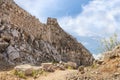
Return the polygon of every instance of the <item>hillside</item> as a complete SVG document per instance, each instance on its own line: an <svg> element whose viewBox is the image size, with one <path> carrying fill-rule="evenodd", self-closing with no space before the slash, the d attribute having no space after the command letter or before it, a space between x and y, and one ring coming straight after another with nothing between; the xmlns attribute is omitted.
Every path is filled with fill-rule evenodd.
<svg viewBox="0 0 120 80"><path fill-rule="evenodd" d="M105 52L103 57L102 60L95 60L91 53L79 42L71 35L70 35L61 28L56 18L52 18L48 17L46 23L41 23L38 19L27 12L23 9L18 6L13 0L0 0L0 80L120 80L120 45L116 46L112 51Z"/></svg>
<svg viewBox="0 0 120 80"><path fill-rule="evenodd" d="M18 74L17 76L13 74L13 71L15 70L5 71L0 72L0 80L21 80L19 79L26 80L120 80L120 55L119 57L120 53L119 54L120 50L120 44L119 46L115 46L117 47L115 48L111 51L106 52L105 54L106 54L103 59L104 60L95 60L93 64L90 66L85 66L87 67L81 66L79 66L78 70L74 69L68 69L70 68L63 70L57 70L54 72L45 72L41 74L39 74L36 78L29 76L28 75L26 79L18 77Z"/></svg>
<svg viewBox="0 0 120 80"><path fill-rule="evenodd" d="M20 64L28 64L39 65L44 62L57 62L62 61L66 62L71 61L76 63L79 65L91 65L94 59L91 53L80 43L74 38L63 30L59 25L56 18L48 18L46 24L42 23L36 18L21 8L12 0L0 0L0 60L0 66L5 66L9 65L14 66Z"/></svg>

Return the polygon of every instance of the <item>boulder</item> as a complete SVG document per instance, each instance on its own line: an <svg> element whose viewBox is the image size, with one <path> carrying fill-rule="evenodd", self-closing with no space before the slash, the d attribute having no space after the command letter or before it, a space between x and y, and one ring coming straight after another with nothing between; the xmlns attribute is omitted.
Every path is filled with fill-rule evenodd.
<svg viewBox="0 0 120 80"><path fill-rule="evenodd" d="M74 62L68 62L63 65L67 68L77 69L75 68L77 68L77 64Z"/></svg>
<svg viewBox="0 0 120 80"><path fill-rule="evenodd" d="M44 70L50 72L54 72L55 70L55 68L53 64L51 63L42 63L41 65L43 69Z"/></svg>
<svg viewBox="0 0 120 80"><path fill-rule="evenodd" d="M20 71L24 73L26 75L31 75L32 74L32 70L33 70L31 65L26 64L24 65L19 65L14 68L17 72L21 72Z"/></svg>
<svg viewBox="0 0 120 80"><path fill-rule="evenodd" d="M42 70L42 67L34 66L32 66L28 64L23 64L25 65L19 65L14 68L16 70L14 71L21 72L27 76L33 75L34 70L35 71L39 71Z"/></svg>
<svg viewBox="0 0 120 80"><path fill-rule="evenodd" d="M56 63L58 64L54 64L55 66L55 70L65 70L65 68L64 64Z"/></svg>
<svg viewBox="0 0 120 80"><path fill-rule="evenodd" d="M113 49L114 50L108 51L103 53L104 57L103 55L104 59L115 59L116 57L120 57L120 45L119 45L117 46Z"/></svg>
<svg viewBox="0 0 120 80"><path fill-rule="evenodd" d="M7 49L7 53L9 57L10 60L14 60L18 58L20 58L19 52L12 46L10 45Z"/></svg>

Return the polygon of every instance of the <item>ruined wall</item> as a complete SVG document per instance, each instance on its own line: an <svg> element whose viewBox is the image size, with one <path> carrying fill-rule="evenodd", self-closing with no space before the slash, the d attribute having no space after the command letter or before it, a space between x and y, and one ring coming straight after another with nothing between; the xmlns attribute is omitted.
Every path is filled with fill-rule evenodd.
<svg viewBox="0 0 120 80"><path fill-rule="evenodd" d="M81 65L85 64L83 65L91 64L91 63L93 60L93 58L89 51L80 43L71 35L70 35L63 30L59 25L57 21L57 19L53 18L48 18L47 21L47 32L49 35L47 41L48 39L50 43L55 47L62 57L62 60L65 61L70 61L77 62L79 65L83 64Z"/></svg>
<svg viewBox="0 0 120 80"><path fill-rule="evenodd" d="M14 64L12 65L19 64L29 63L34 64L39 64L42 62L61 61L66 61L64 62L71 61L75 62L79 65L91 65L94 59L90 52L80 43L74 38L63 30L59 25L56 18L48 18L46 24L41 23L40 21L33 16L18 6L11 0L1 0L0 5L0 41L1 39L0 46L0 51L1 61L4 60L8 62L10 64Z"/></svg>

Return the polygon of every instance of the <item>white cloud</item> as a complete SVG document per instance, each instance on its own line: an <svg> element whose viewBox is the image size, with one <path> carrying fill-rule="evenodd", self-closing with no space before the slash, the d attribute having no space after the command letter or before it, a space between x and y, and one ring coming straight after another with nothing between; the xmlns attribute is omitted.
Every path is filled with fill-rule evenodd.
<svg viewBox="0 0 120 80"><path fill-rule="evenodd" d="M92 43L96 41L94 41L95 39L96 40L101 37L108 36L114 33L114 32L119 33L120 33L120 0L91 0L93 1L89 1L91 2L87 4L82 6L83 9L81 13L79 13L79 15L75 17L70 16L66 16L66 13L64 17L58 19L59 22L62 28L66 31L72 34L77 35L78 38L80 35L80 38L85 37L91 38L93 39L93 41L89 42L88 41L89 40L83 41L85 40L81 41L84 45L88 45L86 47L90 46L90 50L92 46L94 48L96 48L92 45L97 45L97 44ZM60 1L64 1L62 0L29 0L15 0L15 2L21 6L23 8L28 11L33 15L34 15L41 20L39 21L45 22L47 17L50 13L48 12L57 12L58 9L58 12L60 8L64 8L64 6L59 6ZM84 43L86 41L88 42L87 43ZM52 11L49 11L50 10Z"/></svg>
<svg viewBox="0 0 120 80"><path fill-rule="evenodd" d="M96 60L101 59L103 58L103 54L99 53L100 54L93 54L93 56Z"/></svg>
<svg viewBox="0 0 120 80"><path fill-rule="evenodd" d="M109 35L115 32L120 30L120 12L120 0L94 0L92 1L86 5L82 6L83 7L83 11L77 16L73 18L74 17L68 16L66 16L62 18L59 18L59 20L61 27L67 31L67 32L74 33L80 36L90 36L88 37L98 36L102 37L104 35ZM51 10L50 12L60 9L61 8L58 4L61 2L58 0L34 0L36 1L30 0L15 0L15 2L28 11L32 14L39 18L41 20L39 21L45 22L47 17L45 16L51 14L47 12L49 12L49 10Z"/></svg>
<svg viewBox="0 0 120 80"><path fill-rule="evenodd" d="M91 37L95 36L99 36L102 37L104 35L108 35L106 36L113 34L115 32L120 30L120 7L119 3L120 5L120 0L95 0L91 1L88 5L83 6L83 11L78 16L73 18L69 16L64 17L59 19L59 21L62 27L63 28L67 31L69 32L73 32L80 36L87 36L85 37L90 36L88 37L93 36Z"/></svg>

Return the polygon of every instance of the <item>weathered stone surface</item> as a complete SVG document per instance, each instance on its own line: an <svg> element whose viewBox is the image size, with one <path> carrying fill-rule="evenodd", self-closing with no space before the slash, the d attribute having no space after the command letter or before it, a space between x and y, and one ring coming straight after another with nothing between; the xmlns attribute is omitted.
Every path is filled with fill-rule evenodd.
<svg viewBox="0 0 120 80"><path fill-rule="evenodd" d="M67 68L68 68L71 67L69 68L76 69L77 68L77 64L74 62L68 62L63 65Z"/></svg>
<svg viewBox="0 0 120 80"><path fill-rule="evenodd" d="M48 39L47 38L48 42L49 42L56 48L61 55L62 56L61 59L62 61L66 61L66 62L68 61L75 62L79 65L83 64L84 65L88 65L92 64L93 59L94 60L92 56L88 50L80 43L78 43L76 39L75 39L70 35L68 33L64 32L64 30L60 28L59 23L58 25L57 19L53 18L48 18L47 21L47 29L46 29L48 34L47 35L49 34L49 37L47 37ZM45 41L46 39L45 37L45 39L43 38Z"/></svg>
<svg viewBox="0 0 120 80"><path fill-rule="evenodd" d="M19 32L17 30L13 30L12 33L13 36L15 37L19 37Z"/></svg>
<svg viewBox="0 0 120 80"><path fill-rule="evenodd" d="M19 65L15 67L15 69L17 72L21 72L27 76L34 74L33 73L33 71L37 71L42 70L42 67L40 67L32 66L28 64L23 64L25 65Z"/></svg>
<svg viewBox="0 0 120 80"><path fill-rule="evenodd" d="M55 70L52 63L42 63L41 65L43 69L44 70L50 72L54 72Z"/></svg>
<svg viewBox="0 0 120 80"><path fill-rule="evenodd" d="M19 52L13 47L11 46L10 45L7 49L7 53L9 57L10 60L14 60L15 59L20 58Z"/></svg>
<svg viewBox="0 0 120 80"><path fill-rule="evenodd" d="M102 54L104 54L104 57L103 55L104 59L113 59L117 57L120 57L120 45L116 46L112 51L108 51Z"/></svg>
<svg viewBox="0 0 120 80"><path fill-rule="evenodd" d="M33 16L28 13L27 12L16 5L13 0L2 0L0 4L0 38L5 42L3 43L0 42L0 50L1 54L4 54L4 57L7 62L15 64L25 64L27 63L39 65L43 62L57 62L61 61L68 62L73 62L77 64L78 65L90 65L92 64L94 59L90 52L80 43L74 38L63 30L59 25L56 18L48 18L47 23L45 24L42 23L37 19Z"/></svg>
<svg viewBox="0 0 120 80"><path fill-rule="evenodd" d="M105 62L102 60L94 60L93 64L97 64L101 65Z"/></svg>

